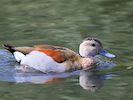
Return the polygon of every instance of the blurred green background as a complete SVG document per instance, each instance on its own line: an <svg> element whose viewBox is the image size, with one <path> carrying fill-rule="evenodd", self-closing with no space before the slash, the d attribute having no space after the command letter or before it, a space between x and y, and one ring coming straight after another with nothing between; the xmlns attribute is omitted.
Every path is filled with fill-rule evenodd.
<svg viewBox="0 0 133 100"><path fill-rule="evenodd" d="M14 84L6 82L0 82L0 100L46 100L50 99L59 100L117 100L133 100L133 79L132 77L133 73L133 69L127 70L127 67L133 67L133 62L132 64L133 56L133 1L131 0L0 0L0 44L7 43L19 46L30 46L36 44L40 44L44 43L49 44L64 46L70 48L78 53L78 47L83 38L88 36L92 36L100 39L106 49L113 53L117 55L117 58L113 60L118 66L107 73L114 73L119 74L119 76L110 80L106 80L103 87L94 93L89 93L84 90L80 87L78 82L78 78L71 78L64 82L54 85L43 85L21 84ZM1 63L1 67L5 66ZM0 59L2 62L2 56Z"/></svg>

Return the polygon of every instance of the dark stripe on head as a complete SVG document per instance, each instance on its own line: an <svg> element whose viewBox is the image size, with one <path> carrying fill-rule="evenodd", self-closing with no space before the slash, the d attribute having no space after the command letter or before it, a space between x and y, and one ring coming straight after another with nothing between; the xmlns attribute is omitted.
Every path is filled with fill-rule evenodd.
<svg viewBox="0 0 133 100"><path fill-rule="evenodd" d="M98 42L102 47L102 43L97 39L92 37L88 37L84 39L83 42L88 40L92 40Z"/></svg>

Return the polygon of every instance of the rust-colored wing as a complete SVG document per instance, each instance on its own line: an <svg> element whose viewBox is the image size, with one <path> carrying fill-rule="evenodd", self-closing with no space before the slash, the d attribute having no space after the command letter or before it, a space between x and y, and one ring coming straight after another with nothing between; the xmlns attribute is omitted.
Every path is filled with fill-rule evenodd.
<svg viewBox="0 0 133 100"><path fill-rule="evenodd" d="M63 52L55 50L49 49L38 49L37 51L41 52L53 58L56 62L61 63L65 61L66 61L67 58L66 57L63 53Z"/></svg>
<svg viewBox="0 0 133 100"><path fill-rule="evenodd" d="M78 58L77 54L73 51L67 48L58 46L48 45L36 45L33 47L41 51L42 52L43 52L48 55L52 57L55 61L59 63L63 62L67 60L73 62L78 59Z"/></svg>

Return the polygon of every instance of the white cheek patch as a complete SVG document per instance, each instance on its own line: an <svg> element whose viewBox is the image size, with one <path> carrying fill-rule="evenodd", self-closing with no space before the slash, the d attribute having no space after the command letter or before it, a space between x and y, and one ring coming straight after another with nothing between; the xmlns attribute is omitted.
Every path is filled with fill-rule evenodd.
<svg viewBox="0 0 133 100"><path fill-rule="evenodd" d="M94 51L92 50L94 49L89 46L84 46L84 43L82 43L79 48L79 54L84 57L93 56Z"/></svg>
<svg viewBox="0 0 133 100"><path fill-rule="evenodd" d="M51 72L49 71L58 72L63 72L67 70L67 69L64 65L64 63L58 63L54 61L51 57L41 52L37 51L32 51L31 53L22 58L21 63L23 65L27 65L25 66L31 67L37 70L44 72Z"/></svg>

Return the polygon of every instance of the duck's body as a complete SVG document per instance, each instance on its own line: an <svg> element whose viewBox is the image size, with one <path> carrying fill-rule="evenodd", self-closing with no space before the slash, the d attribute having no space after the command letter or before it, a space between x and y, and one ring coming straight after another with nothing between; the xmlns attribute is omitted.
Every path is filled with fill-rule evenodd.
<svg viewBox="0 0 133 100"><path fill-rule="evenodd" d="M47 72L64 72L71 69L78 69L91 68L92 65L96 63L95 62L94 59L90 58L84 58L79 56L78 54L71 50L67 48L57 46L47 45L36 45L32 47L13 47L9 45L5 45L3 46L13 54L17 62L18 62L22 65L21 66L32 68L36 70L38 70L46 73Z"/></svg>
<svg viewBox="0 0 133 100"><path fill-rule="evenodd" d="M51 72L49 71L58 72L64 72L71 69L86 69L92 68L93 64L94 66L96 62L95 59L91 58L94 57L96 55L100 54L105 56L111 58L115 57L115 55L113 55L104 50L103 49L102 44L99 40L92 38L87 38L83 40L84 41L80 44L79 51L79 55L73 51L67 48L63 47L43 44L44 45L36 45L32 47L15 47L8 45L4 45L4 48L10 51L14 56L17 62L18 62L22 65L20 66L24 66L24 68L32 68L36 70L38 70L44 72Z"/></svg>

